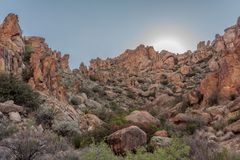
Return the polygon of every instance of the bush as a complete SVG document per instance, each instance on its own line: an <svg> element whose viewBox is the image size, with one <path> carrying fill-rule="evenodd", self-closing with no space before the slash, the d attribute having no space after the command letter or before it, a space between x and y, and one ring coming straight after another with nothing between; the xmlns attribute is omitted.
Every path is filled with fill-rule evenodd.
<svg viewBox="0 0 240 160"><path fill-rule="evenodd" d="M33 51L32 46L30 45L25 45L25 49L23 53L23 61L28 64L30 60L31 56L31 54Z"/></svg>
<svg viewBox="0 0 240 160"><path fill-rule="evenodd" d="M120 160L120 157L115 156L114 154L108 146L104 143L101 143L97 145L95 144L91 144L87 150L81 153L83 154L80 155L80 159L87 160L95 160L93 159L102 160Z"/></svg>
<svg viewBox="0 0 240 160"><path fill-rule="evenodd" d="M58 122L53 125L52 126L53 130L59 135L64 136L68 136L70 137L74 135L79 134L80 131L79 130L78 124L76 122L72 121L62 121Z"/></svg>
<svg viewBox="0 0 240 160"><path fill-rule="evenodd" d="M198 119L190 119L190 120L186 122L186 131L187 133L193 135L191 134L195 134L194 133L197 129L201 128L203 124L202 120Z"/></svg>
<svg viewBox="0 0 240 160"><path fill-rule="evenodd" d="M72 139L72 142L75 148L81 148L89 145L93 143L97 144L104 140L110 133L111 135L111 131L110 126L106 125L94 130L80 135L81 134L75 134Z"/></svg>
<svg viewBox="0 0 240 160"><path fill-rule="evenodd" d="M52 122L54 119L55 112L53 108L41 108L39 109L38 109L36 116L36 120L37 124L41 124L46 128L50 128L52 126Z"/></svg>
<svg viewBox="0 0 240 160"><path fill-rule="evenodd" d="M108 159L115 160L179 160L188 160L189 152L190 148L184 143L178 139L174 139L169 147L163 148L157 148L153 153L147 152L145 148L143 147L138 148L135 153L131 152L127 152L125 156L124 157L120 156L116 156L111 150L105 143L101 143L97 145L93 144L85 151L80 155L81 158L85 160L94 160L92 159L104 160Z"/></svg>
<svg viewBox="0 0 240 160"><path fill-rule="evenodd" d="M229 125L230 124L235 122L240 119L240 111L238 111L236 115L228 120Z"/></svg>
<svg viewBox="0 0 240 160"><path fill-rule="evenodd" d="M97 79L94 75L90 75L89 77L91 81L97 81Z"/></svg>
<svg viewBox="0 0 240 160"><path fill-rule="evenodd" d="M22 71L22 77L23 81L28 82L31 77L33 77L33 72L32 68L24 68Z"/></svg>
<svg viewBox="0 0 240 160"><path fill-rule="evenodd" d="M75 96L71 98L70 103L71 104L75 106L76 105L80 105L81 104L80 100L76 97Z"/></svg>
<svg viewBox="0 0 240 160"><path fill-rule="evenodd" d="M59 151L63 151L69 148L65 146L66 142L64 142L58 139L58 140L55 139L55 135L54 135L49 132L42 133L31 131L33 130L25 130L13 135L13 136L8 139L1 141L0 146L10 150L12 155L14 156L14 159L19 160L31 160L36 159L44 154L54 154L58 152Z"/></svg>
<svg viewBox="0 0 240 160"><path fill-rule="evenodd" d="M134 99L135 98L135 94L131 91L128 91L127 93L127 97L130 97L128 98Z"/></svg>
<svg viewBox="0 0 240 160"><path fill-rule="evenodd" d="M240 156L234 153L231 153L225 149L224 149L221 151L219 151L219 149L216 144L212 143L208 143L208 142L209 141L196 138L192 137L194 138L187 138L186 141L187 143L190 147L190 159L193 160L240 160Z"/></svg>
<svg viewBox="0 0 240 160"><path fill-rule="evenodd" d="M33 91L27 84L23 82L18 80L11 75L3 74L1 74L0 77L0 102L3 102L9 100L13 100L16 104L21 105L28 108L33 110L38 108L40 104L39 94L38 93Z"/></svg>
<svg viewBox="0 0 240 160"><path fill-rule="evenodd" d="M0 119L0 141L5 138L9 137L10 136L16 132L17 132L17 130L16 126L8 121L9 120Z"/></svg>

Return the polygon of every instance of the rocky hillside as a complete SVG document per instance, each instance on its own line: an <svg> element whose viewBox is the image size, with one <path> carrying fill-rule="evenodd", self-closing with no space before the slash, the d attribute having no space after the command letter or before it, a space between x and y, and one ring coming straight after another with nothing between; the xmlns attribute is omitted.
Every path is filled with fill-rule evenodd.
<svg viewBox="0 0 240 160"><path fill-rule="evenodd" d="M82 135L95 130L100 127L111 124L112 134L107 137L107 142L115 153L121 153L128 149L132 149L149 142L162 146L169 145L172 135L183 136L190 135L196 139L203 139L211 143L240 153L240 35L240 18L234 26L227 28L222 36L217 34L212 42L199 42L196 51L188 51L182 54L175 54L164 50L160 52L155 51L153 47L140 45L135 50L127 50L117 57L104 60L99 58L91 60L89 68L82 63L78 69L71 70L68 64L69 54L62 56L60 52L50 49L43 37L24 37L18 22L18 17L14 14L9 14L0 26L0 72L11 74L30 85L32 89L38 91L43 101L41 107L57 110L51 123L50 129L61 135L65 136L58 128L65 128L65 132L73 130ZM20 113L17 120L21 127L27 124L25 120L32 114L27 115L14 109L5 113L15 112ZM155 132L152 139L146 135L150 128ZM44 130L49 128L40 123L38 127ZM158 144L159 137L164 139L165 144ZM0 106L9 106L9 102L4 102ZM6 111L0 108L0 113ZM11 101L10 106L15 104ZM151 128L152 124L155 128Z"/></svg>

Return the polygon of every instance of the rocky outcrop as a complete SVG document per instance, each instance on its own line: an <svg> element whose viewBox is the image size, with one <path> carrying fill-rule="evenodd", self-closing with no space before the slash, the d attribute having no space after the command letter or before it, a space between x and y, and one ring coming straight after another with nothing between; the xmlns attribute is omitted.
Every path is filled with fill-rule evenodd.
<svg viewBox="0 0 240 160"><path fill-rule="evenodd" d="M118 154L121 154L128 150L132 150L137 148L139 146L146 144L147 140L147 136L146 133L136 126L132 126L119 130L107 137L107 142L114 152Z"/></svg>

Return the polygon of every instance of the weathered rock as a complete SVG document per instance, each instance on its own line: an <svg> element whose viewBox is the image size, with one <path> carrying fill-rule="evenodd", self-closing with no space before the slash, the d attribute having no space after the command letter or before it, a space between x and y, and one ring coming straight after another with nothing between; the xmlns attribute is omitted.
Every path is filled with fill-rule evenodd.
<svg viewBox="0 0 240 160"><path fill-rule="evenodd" d="M146 111L134 111L130 113L131 114L125 117L127 121L129 121L133 123L138 124L145 126L153 125L157 125L161 122L156 118L151 115L151 114Z"/></svg>
<svg viewBox="0 0 240 160"><path fill-rule="evenodd" d="M156 136L161 137L168 137L168 132L164 130L159 130L161 131L157 131L152 135Z"/></svg>
<svg viewBox="0 0 240 160"><path fill-rule="evenodd" d="M7 113L9 114L9 119L14 122L21 122L21 117L19 113L17 112L11 112Z"/></svg>
<svg viewBox="0 0 240 160"><path fill-rule="evenodd" d="M88 132L91 131L93 131L97 129L97 128L101 128L104 123L104 122L95 115L91 114L88 114L84 115L81 119L82 122L81 123L80 129Z"/></svg>
<svg viewBox="0 0 240 160"><path fill-rule="evenodd" d="M239 133L240 131L240 120L237 121L229 125L224 129L227 131L229 131L235 133Z"/></svg>
<svg viewBox="0 0 240 160"><path fill-rule="evenodd" d="M146 144L147 140L147 136L146 133L136 126L131 126L117 131L107 137L107 142L110 146L114 152L119 154L123 153L128 150L132 150L137 148L139 146Z"/></svg>
<svg viewBox="0 0 240 160"><path fill-rule="evenodd" d="M23 107L18 105L14 104L14 101L7 101L3 103L0 103L0 111L3 113L18 112L23 112Z"/></svg>
<svg viewBox="0 0 240 160"><path fill-rule="evenodd" d="M181 67L180 70L181 74L186 75L190 73L191 69L191 67L186 65L185 65Z"/></svg>

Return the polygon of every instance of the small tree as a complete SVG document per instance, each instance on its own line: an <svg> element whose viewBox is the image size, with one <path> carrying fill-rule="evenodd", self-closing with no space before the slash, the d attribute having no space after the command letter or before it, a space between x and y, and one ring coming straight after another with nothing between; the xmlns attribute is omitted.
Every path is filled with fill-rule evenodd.
<svg viewBox="0 0 240 160"><path fill-rule="evenodd" d="M19 105L21 105L30 109L36 109L39 107L40 103L39 94L31 89L30 86L22 81L18 80L11 75L4 74L0 74L0 102L3 102L9 100L14 100L15 103Z"/></svg>

